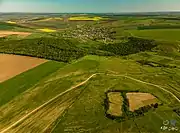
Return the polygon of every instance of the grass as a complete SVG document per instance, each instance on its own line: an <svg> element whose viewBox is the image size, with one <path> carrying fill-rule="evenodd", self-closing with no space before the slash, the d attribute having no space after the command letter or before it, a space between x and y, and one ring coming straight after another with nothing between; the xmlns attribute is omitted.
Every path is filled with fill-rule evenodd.
<svg viewBox="0 0 180 133"><path fill-rule="evenodd" d="M107 131L111 132L118 129L119 125L123 125L120 130L132 132L138 132L138 130L148 132L152 131L157 132L161 126L159 128L159 122L158 126L150 124L144 129L140 126L136 127L139 122L135 123L134 128L130 128L134 123L134 122L130 120L122 123L111 121L106 118L104 112L105 112L104 108L102 104L105 97L104 93L109 89L126 90L139 90L143 92L150 92L156 96L166 105L170 105L170 103L175 104L176 102L171 99L169 95L162 91L154 87L135 82L128 79L117 77L102 76L98 76L90 81L90 83L82 88L84 91L80 98L75 103L68 111L65 116L61 117L58 124L54 130L54 133L59 132L63 132L67 131L72 132L78 132L82 131L86 132L89 131L93 133L98 132ZM131 73L136 69L141 69L142 72L144 68L139 67L130 61L121 60L116 58L112 58L106 59L98 57L93 56L85 57L85 61L90 60L99 61L99 64L96 69L96 71L98 67L98 71L102 71L102 67L107 70L107 68L114 71L118 72L115 68L117 67L120 73L126 72ZM150 116L152 112L148 112L144 117L138 118L136 119L144 119L148 116ZM162 121L158 116L154 116L154 119L162 123ZM157 69L153 69L152 73L158 73ZM151 74L145 71L147 78ZM151 123L153 121L146 119L147 123ZM152 81L159 81L155 84L158 84L163 81L156 80ZM75 66L83 61L81 61L73 65ZM141 75L143 81L148 79L143 79L144 75ZM170 82L167 78L165 81L166 83ZM131 126L126 123L130 122L132 124ZM140 75L134 74L136 75L138 79ZM178 119L177 114L174 118ZM78 112L82 112L80 116ZM113 126L116 129L112 129ZM110 62L111 66L108 65ZM125 123L128 125L124 126ZM167 108L170 110L170 107Z"/></svg>
<svg viewBox="0 0 180 133"><path fill-rule="evenodd" d="M155 29L151 30L151 29L149 30L130 30L129 32L135 36L137 36L145 38L158 40L173 41L180 41L179 34L180 34L180 30L178 29Z"/></svg>
<svg viewBox="0 0 180 133"><path fill-rule="evenodd" d="M105 91L109 88L115 85L119 82L120 83L127 81L124 83L130 87L128 88L132 88L128 81L122 79L118 80L117 78L107 77L102 76L92 80L91 81L88 86L85 86L81 89L85 89L83 93L79 99L75 103L67 112L65 116L63 116L54 130L54 133L58 132L62 132L63 133L67 131L72 132L78 132L82 131L86 132L89 131L93 133L105 131L109 130L109 128L110 127L115 124L117 126L114 126L115 129L110 129L111 133L113 130L117 129L118 130L119 125L123 124L124 123L120 123L110 120L105 117L105 110L103 106L104 94ZM123 127L123 131L126 131L135 132L134 128L129 128L132 126L128 125L127 126ZM134 89L135 88L140 88L141 85L133 82ZM126 88L119 84L118 86L119 90ZM149 128L154 128L156 127L150 125ZM132 125L134 122L129 120L129 123L130 121ZM143 88L140 90L144 90L147 86ZM80 116L78 112L82 112ZM128 131L127 127L128 128L130 129Z"/></svg>
<svg viewBox="0 0 180 133"><path fill-rule="evenodd" d="M15 28L17 26L15 24L11 24L2 22L0 22L0 30L11 30Z"/></svg>
<svg viewBox="0 0 180 133"><path fill-rule="evenodd" d="M161 90L155 87L137 82L130 79L119 76L113 76L102 74L94 77L85 84L65 94L32 115L24 121L11 129L11 131L16 131L23 132L27 129L38 133L45 129L50 132L52 130L54 133L59 132L63 133L68 131L73 133L80 132L90 132L94 133L99 132L110 132L114 131L135 132L144 131L137 119L143 119L155 112L148 112L144 117L130 119L120 123L120 122L109 119L105 116L105 110L104 106L105 92L112 89L115 90L122 90L148 92L154 95L163 103L162 107L166 107L169 111L172 108L168 107L178 103L172 96ZM99 72L102 73L108 73L127 74L138 79L145 81L152 82L151 77L155 73L159 74L163 71L160 69L143 67L132 60L125 60L121 58L111 57L87 56L63 67L52 74L46 77L37 84L31 87L11 100L11 101L0 107L0 111L3 115L0 119L0 128L5 127L21 118L27 113L38 107L52 98L73 86L87 79L91 74ZM156 80L154 75L154 80L155 84L163 84L164 87L173 80L171 79ZM144 129L148 131L158 131L160 127L151 124ZM154 117L157 121L161 121L158 116ZM168 77L170 73L165 73L166 77ZM178 80L180 77L176 76ZM147 123L152 121L148 120Z"/></svg>
<svg viewBox="0 0 180 133"><path fill-rule="evenodd" d="M52 103L44 107L44 108L37 112L32 115L33 116L28 118L21 124L20 124L12 129L11 131L14 132L22 133L27 131L34 132L41 132L46 129L47 131L50 125L57 119L58 119L59 116L63 115L64 111L71 106L81 92L83 90L79 89L74 89L76 90L72 90L71 92L64 95L58 98ZM41 121L38 120L42 119L41 120ZM39 128L34 128L37 127Z"/></svg>
<svg viewBox="0 0 180 133"><path fill-rule="evenodd" d="M91 75L95 73L103 73L93 77L88 82L77 88L59 97L52 102L31 115L28 118L12 128L9 132L17 133L30 132L39 133L44 132L63 133L67 132L71 133L88 132L95 133L99 132L106 133L132 132L137 133L141 132L152 133L157 133L161 132L160 128L163 124L163 120L169 119L167 120L174 119L178 121L177 126L180 126L180 118L172 111L174 107L180 106L180 104L168 93L153 86L144 84L122 76L118 76L106 75L110 73L121 75L127 75L143 81L159 85L171 92L179 98L180 98L180 81L180 65L177 42L178 42L180 30L169 29L129 30L132 29L136 29L140 24L161 23L168 23L166 22L159 22L156 18L136 17L118 17L114 19L121 19L114 22L109 22L103 25L115 28L117 32L116 34L117 42L121 42L122 37L133 35L145 38L172 42L167 44L163 42L156 47L149 51L142 52L126 56L110 57L89 55L74 61L69 64L60 63L51 61L15 77L1 84L0 85L0 131L17 121L21 118L52 98L87 79ZM141 91L140 92L150 93L157 97L160 103L163 103L157 109L148 111L144 116L138 117L133 116L131 119L127 119L123 122L112 120L106 117L104 104L105 94L109 90ZM26 38L40 38L46 36L52 37L48 30L74 26L78 24L87 24L88 22L97 23L92 21L103 20L103 14L101 18L97 16L92 17L88 16L82 17L70 17L69 22L57 21L55 20L61 20L54 17L48 17L49 24L45 21L37 22L34 29L42 29ZM145 60L177 67L178 68L156 67L142 65L137 62L139 60ZM98 48L97 46L101 45L100 43L93 41L87 44L79 44L79 47L88 48ZM47 29L42 28L47 27Z"/></svg>
<svg viewBox="0 0 180 133"><path fill-rule="evenodd" d="M52 61L50 61L48 62L43 64L34 68L35 69L28 70L28 71L21 74L0 84L0 98L1 96L0 102L0 106L1 106L7 103L14 98L22 93L36 84L41 80L52 73L56 71L61 67L64 66L64 63L60 63Z"/></svg>
<svg viewBox="0 0 180 133"><path fill-rule="evenodd" d="M7 22L9 23L4 22L0 22L0 30L7 30L20 31L26 31L27 30L28 32L29 28L28 27L22 26L17 24L12 21Z"/></svg>

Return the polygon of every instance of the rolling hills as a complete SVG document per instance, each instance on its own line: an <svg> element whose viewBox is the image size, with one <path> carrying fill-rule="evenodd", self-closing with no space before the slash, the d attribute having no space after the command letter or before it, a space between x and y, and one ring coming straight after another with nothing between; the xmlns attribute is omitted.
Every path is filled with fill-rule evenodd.
<svg viewBox="0 0 180 133"><path fill-rule="evenodd" d="M43 22L38 22L37 28L33 27L32 34L24 38L16 36L8 36L0 38L0 53L30 56L38 58L48 59L49 61L0 83L0 133L91 133L161 133L163 129L164 121L176 120L176 127L180 127L180 117L178 111L180 108L180 48L178 37L179 29L162 28L158 29L151 26L169 23L178 25L176 20L170 20L161 16L140 16L136 17L132 16L111 15L97 14L98 15L89 14L89 18L97 17L108 18L90 22L83 21L73 22L65 22L58 19L59 23L70 27L62 30L58 29L58 22L55 23L48 20L48 25L55 25L56 31L52 33L45 33L36 29L49 28ZM152 101L144 106L141 105L140 109L131 110L130 106L134 103L128 99L128 95L134 93L147 94L157 100L154 106ZM121 99L122 103L116 105L121 107L114 108L117 113L122 115L122 117L112 116L107 115L107 110L111 108L107 96L107 92L118 92L115 97L112 95L111 99ZM29 25L34 23L34 17L30 17L27 21ZM151 27L151 29L137 29L146 25ZM82 18L77 15L66 16L65 18L71 17ZM90 36L97 33L101 36L98 37ZM27 23L20 22L19 25L27 25ZM112 41L107 41L109 37L113 37ZM57 15L56 17L63 18L63 15ZM55 17L48 14L47 18ZM2 29L7 31L12 29L5 27L8 29ZM172 124L167 127L172 129ZM82 31L79 27L85 27ZM79 32L73 32L78 28ZM171 133L175 131L166 130ZM24 26L22 29L27 30Z"/></svg>

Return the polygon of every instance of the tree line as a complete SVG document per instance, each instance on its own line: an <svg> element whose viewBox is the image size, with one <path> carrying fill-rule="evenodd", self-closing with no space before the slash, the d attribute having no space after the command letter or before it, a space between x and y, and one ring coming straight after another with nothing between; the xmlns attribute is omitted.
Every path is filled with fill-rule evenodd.
<svg viewBox="0 0 180 133"><path fill-rule="evenodd" d="M5 38L0 38L0 53L16 54L35 57L42 58L59 61L64 62L69 62L73 60L75 60L89 54L89 55L110 56L122 56L137 53L141 51L151 50L152 48L156 46L155 42L152 40L143 39L139 38L131 37L128 38L127 41L121 43L117 43L113 44L114 43L108 44L100 44L95 48L92 47L94 46L89 45L90 47L85 47L81 46L81 43L72 39L57 38L47 37L43 37L39 38L30 39L14 40L8 40Z"/></svg>
<svg viewBox="0 0 180 133"><path fill-rule="evenodd" d="M106 51L110 52L116 55L124 56L126 55L133 54L143 51L150 50L155 47L157 46L154 40L143 39L141 38L132 37L128 37L126 42L121 43L107 44L100 46L100 49Z"/></svg>
<svg viewBox="0 0 180 133"><path fill-rule="evenodd" d="M72 60L75 60L84 56L85 54L86 56L87 51L78 47L75 46L72 41L63 39L47 38L36 38L34 39L15 40L5 41L0 41L0 53L16 54L21 55L25 55L35 57L44 58L52 60L60 61L64 62L68 62Z"/></svg>

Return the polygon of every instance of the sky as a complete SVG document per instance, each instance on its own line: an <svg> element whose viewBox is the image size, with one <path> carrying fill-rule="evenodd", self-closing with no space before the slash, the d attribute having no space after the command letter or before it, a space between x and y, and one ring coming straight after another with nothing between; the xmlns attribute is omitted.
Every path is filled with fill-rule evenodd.
<svg viewBox="0 0 180 133"><path fill-rule="evenodd" d="M167 11L180 11L180 0L0 0L0 12L44 12L49 13L69 13L67 12L73 13L77 12L78 13L111 13L132 12L146 12Z"/></svg>

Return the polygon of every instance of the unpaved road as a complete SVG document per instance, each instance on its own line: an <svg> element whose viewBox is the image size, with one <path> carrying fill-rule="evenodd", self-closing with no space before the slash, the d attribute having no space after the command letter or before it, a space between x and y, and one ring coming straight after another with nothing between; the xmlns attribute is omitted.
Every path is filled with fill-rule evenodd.
<svg viewBox="0 0 180 133"><path fill-rule="evenodd" d="M13 124L11 125L7 128L1 131L0 133L4 133L21 122L27 118L32 114L36 112L45 106L52 102L59 97L72 90L84 84L90 80L90 79L96 75L97 74L92 74L91 76L84 81L78 84L63 92L59 94L45 103L40 106L29 113L27 114L23 117Z"/></svg>
<svg viewBox="0 0 180 133"><path fill-rule="evenodd" d="M39 65L43 63L47 62L47 60L31 57L15 55L5 54L0 54L0 83L5 81L13 77L22 73Z"/></svg>
<svg viewBox="0 0 180 133"><path fill-rule="evenodd" d="M69 89L59 94L53 98L43 104L30 112L31 113L26 114L25 116L21 118L17 121L5 129L2 129L2 131L0 131L0 133L4 133L8 131L10 129L17 125L21 122L23 121L27 118L34 113L38 111L55 100L59 97L65 94L66 93L67 93L76 88L81 86L82 85L86 83L92 78L97 75L101 75L105 73L96 73L94 74L93 74L84 81L74 86L73 86ZM113 76L118 76L127 78L141 83L149 85L154 86L164 91L165 91L170 94L180 103L180 99L179 99L171 92L158 85L146 82L133 78L129 76L124 75L108 74L106 75Z"/></svg>

